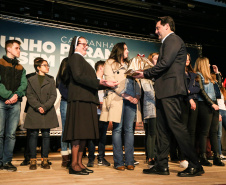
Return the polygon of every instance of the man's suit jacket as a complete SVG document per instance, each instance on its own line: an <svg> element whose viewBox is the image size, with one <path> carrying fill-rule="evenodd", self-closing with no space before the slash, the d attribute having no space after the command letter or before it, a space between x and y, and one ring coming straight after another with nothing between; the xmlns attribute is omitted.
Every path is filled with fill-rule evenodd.
<svg viewBox="0 0 226 185"><path fill-rule="evenodd" d="M154 87L155 88L156 96L159 100L160 99L177 95L187 95L186 80L185 73L185 69L187 53L185 45L182 39L174 33L172 33L166 38L160 48L159 58L158 59L156 66L150 69L145 70L144 73L144 77L149 79L153 77L156 79Z"/></svg>

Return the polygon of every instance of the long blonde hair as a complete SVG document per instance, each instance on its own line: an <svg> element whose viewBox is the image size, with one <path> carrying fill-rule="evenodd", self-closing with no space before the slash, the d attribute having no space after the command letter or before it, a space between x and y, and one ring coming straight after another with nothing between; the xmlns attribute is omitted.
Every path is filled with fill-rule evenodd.
<svg viewBox="0 0 226 185"><path fill-rule="evenodd" d="M212 77L210 72L209 59L206 57L200 57L198 58L197 59L195 63L194 70L195 72L199 72L203 75L204 79L204 83L207 84L208 84L210 80L213 83L215 83L213 78Z"/></svg>

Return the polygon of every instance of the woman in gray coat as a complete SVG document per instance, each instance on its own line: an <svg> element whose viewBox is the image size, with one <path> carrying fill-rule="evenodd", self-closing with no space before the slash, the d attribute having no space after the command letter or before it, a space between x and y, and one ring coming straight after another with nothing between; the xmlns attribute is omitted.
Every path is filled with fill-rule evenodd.
<svg viewBox="0 0 226 185"><path fill-rule="evenodd" d="M44 75L49 72L49 66L46 60L41 59L34 62L34 67L37 74L33 76L28 79L27 98L28 102L30 106L29 106L25 120L25 128L30 129L31 131L29 140L30 154L31 161L30 164L30 170L34 170L37 169L36 151L39 129L41 129L42 137L42 154L43 158L42 160L41 167L45 169L50 169L48 162L48 154L50 139L50 128L54 128L59 126L56 113L54 106L55 101L57 96L55 85L55 81L54 81L53 77Z"/></svg>

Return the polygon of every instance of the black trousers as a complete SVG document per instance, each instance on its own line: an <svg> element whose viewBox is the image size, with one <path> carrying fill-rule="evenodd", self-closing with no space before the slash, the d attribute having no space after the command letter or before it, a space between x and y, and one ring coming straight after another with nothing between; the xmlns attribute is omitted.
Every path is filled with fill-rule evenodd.
<svg viewBox="0 0 226 185"><path fill-rule="evenodd" d="M212 151L215 153L219 153L218 148L218 141L217 136L219 124L219 111L215 111L210 105L207 105L207 103L203 101L199 101L198 126L198 133L199 139L200 153L206 153L206 148L207 136L209 135L211 146Z"/></svg>
<svg viewBox="0 0 226 185"><path fill-rule="evenodd" d="M177 141L182 153L183 153L189 163L189 167L191 167L195 168L200 166L197 155L195 151L191 142L191 139L187 129L187 125L184 124L181 119L181 108L180 101L182 101L182 97L178 96L173 96L175 97L169 97L162 99L156 99L157 122L157 166L161 168L167 168L168 166L168 156L170 148L170 142L172 133L173 134Z"/></svg>

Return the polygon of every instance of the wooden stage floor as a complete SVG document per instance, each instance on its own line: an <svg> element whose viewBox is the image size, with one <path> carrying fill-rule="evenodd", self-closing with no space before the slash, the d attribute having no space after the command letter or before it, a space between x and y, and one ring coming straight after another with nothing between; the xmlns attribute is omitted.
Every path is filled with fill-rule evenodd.
<svg viewBox="0 0 226 185"><path fill-rule="evenodd" d="M179 167L179 163L169 163L170 171L170 175L168 176L143 174L142 171L145 168L149 168L145 162L145 155L135 155L135 159L141 163L136 166L134 171L124 170L126 171L118 171L113 168L113 155L107 155L106 158L111 163L111 167L97 166L97 160L95 160L95 166L89 169L95 170L93 174L81 176L68 174L68 170L61 167L61 157L60 152L50 153L49 157L52 163L50 170L45 170L40 167L40 160L38 160L38 169L33 171L29 170L29 166L19 166L23 159L23 154L21 153L14 154L13 163L19 169L15 172L9 172L4 170L0 170L0 184L3 185L74 185L72 184L81 185L114 185L118 184L129 185L148 185L153 184L157 185L161 184L168 185L176 184L187 185L193 185L197 184L202 185L209 185L216 184L221 185L226 184L226 167L219 167L215 166L211 167L205 167L204 169L206 173L201 176L193 177L177 177L177 172L183 170L183 169ZM83 159L85 165L87 163L88 159L87 157Z"/></svg>

